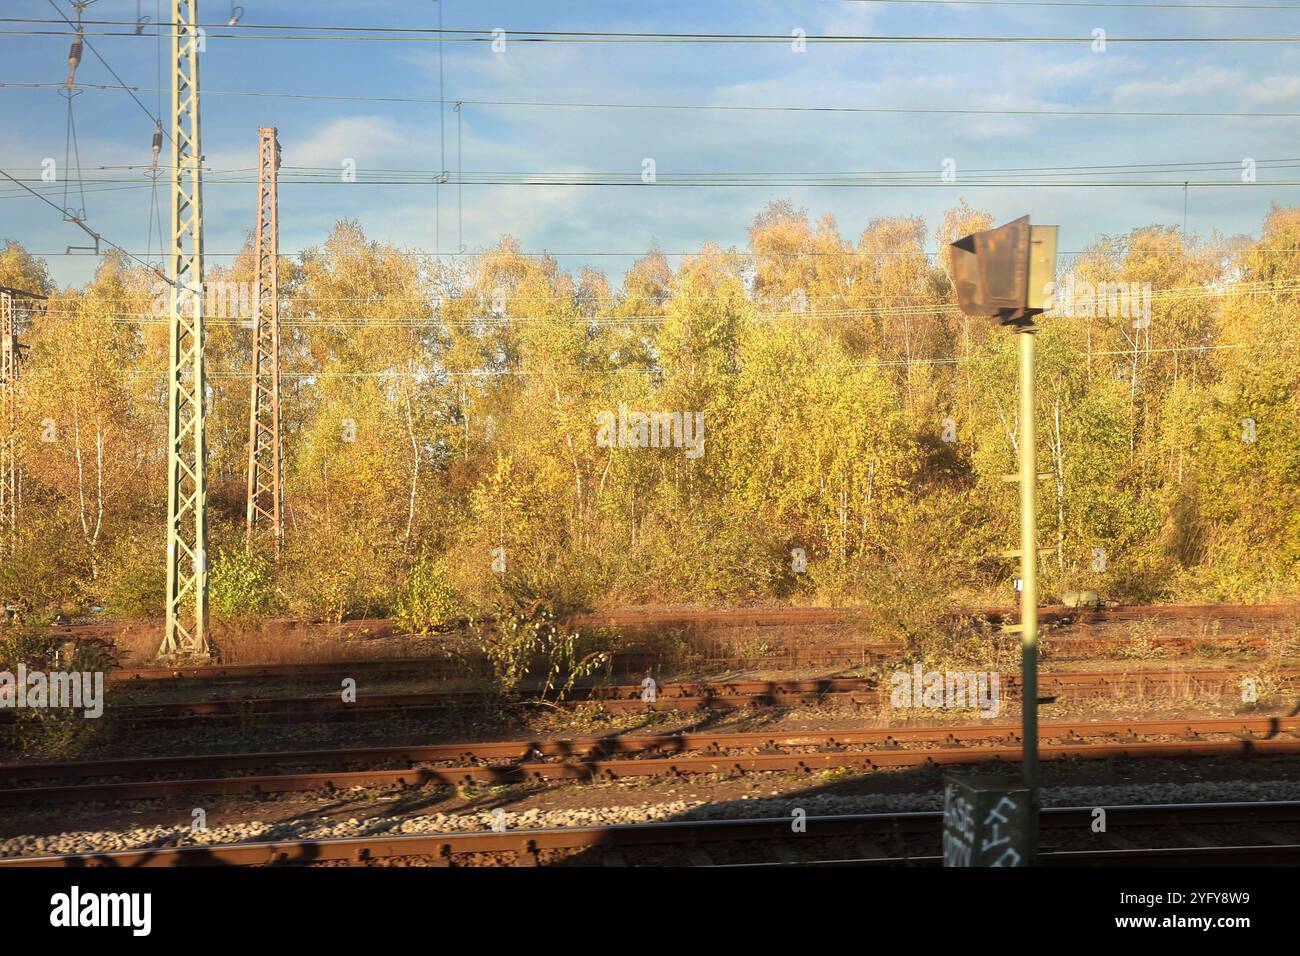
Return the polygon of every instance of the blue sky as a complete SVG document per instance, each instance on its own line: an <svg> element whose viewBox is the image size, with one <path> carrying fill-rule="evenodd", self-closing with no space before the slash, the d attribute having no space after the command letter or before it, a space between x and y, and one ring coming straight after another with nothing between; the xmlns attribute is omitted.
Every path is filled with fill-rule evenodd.
<svg viewBox="0 0 1300 956"><path fill-rule="evenodd" d="M539 3L443 0L445 27L508 31L504 54L478 43L447 43L441 53L447 99L671 104L1141 110L1300 111L1300 52L1284 44L1114 44L1095 54L1086 40L1097 26L1116 36L1287 35L1300 30L1300 11L1120 9L876 3L851 0ZM932 229L961 196L1003 221L1029 212L1036 221L1061 223L1064 251L1150 223L1182 224L1182 188L1026 188L963 186L964 170L983 168L1284 159L1300 155L1295 136L1300 118L1097 117L687 111L466 105L460 120L463 169L470 171L639 173L646 156L664 173L934 170L932 186L860 189L812 187L676 188L521 186L464 186L463 241L473 251L509 232L529 251L584 252L691 251L706 241L743 246L747 225L768 200L790 197L814 216L833 211L843 235L854 238L875 216L921 214ZM437 105L231 96L219 93L267 91L337 96L438 98L439 48L432 42L302 42L212 38L202 59L204 153L213 169L254 167L258 126L277 125L287 166L340 167L355 158L359 170L441 168ZM337 218L358 218L371 237L415 248L435 247L435 187L369 185L331 183L281 186L281 248L290 252L322 241ZM510 43L509 32L522 29L790 34L796 27L810 34L1072 35L1081 42L1067 45L811 45L800 54L784 45ZM43 158L65 156L66 106L57 89L0 88L0 169L35 176ZM125 92L90 90L75 98L82 168L148 162L152 122ZM439 10L435 0L316 0L310 3L244 0L244 23L434 27ZM1294 203L1297 189L1268 182L1295 177L1292 169L1260 169L1253 187L1192 189L1187 224L1195 232L1256 233L1271 203ZM18 239L36 253L57 253L85 238L47 206L0 186L0 239ZM219 185L211 177L205 192L207 248L214 263L227 263L254 222L255 185ZM0 83L57 83L65 78L69 36L6 36L0 23ZM149 249L150 189L88 193L86 215L93 228L136 253ZM148 37L91 37L91 41L152 112L159 108L156 41ZM456 186L441 189L440 251L456 249ZM56 282L82 282L94 268L93 257L49 256ZM617 281L631 257L575 255L560 259L565 268L597 265ZM97 0L86 18L136 20L137 0ZM48 0L3 0L3 17L53 18ZM77 77L84 84L116 82L88 50ZM457 116L445 109L446 167L456 171ZM202 20L225 21L228 0L206 0ZM941 163L956 160L958 184L940 183ZM156 0L138 0L143 13L154 16Z"/></svg>

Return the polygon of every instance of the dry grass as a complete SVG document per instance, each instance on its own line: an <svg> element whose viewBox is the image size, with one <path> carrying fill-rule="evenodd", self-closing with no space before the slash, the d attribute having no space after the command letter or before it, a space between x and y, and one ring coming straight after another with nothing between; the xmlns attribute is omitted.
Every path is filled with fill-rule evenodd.
<svg viewBox="0 0 1300 956"><path fill-rule="evenodd" d="M1132 623L1127 638L1119 643L1117 657L1126 660L1155 660L1163 658L1167 655L1167 648L1154 640L1160 623L1153 619L1148 619Z"/></svg>
<svg viewBox="0 0 1300 956"><path fill-rule="evenodd" d="M1292 625L1288 630L1271 630L1263 639L1262 653L1265 659L1274 662L1294 659L1300 656L1300 626Z"/></svg>
<svg viewBox="0 0 1300 956"><path fill-rule="evenodd" d="M314 663L381 658L429 656L461 648L468 635L423 636L394 634L392 622L377 620L347 622L342 624L287 621L226 622L213 619L208 634L223 664L269 664ZM113 636L126 664L145 667L153 662L163 635L162 622L144 625L134 624L115 631Z"/></svg>

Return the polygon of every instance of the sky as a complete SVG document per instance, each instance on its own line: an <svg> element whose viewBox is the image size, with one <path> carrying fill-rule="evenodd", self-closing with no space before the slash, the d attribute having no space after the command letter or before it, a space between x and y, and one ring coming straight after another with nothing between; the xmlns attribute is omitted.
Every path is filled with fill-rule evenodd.
<svg viewBox="0 0 1300 956"><path fill-rule="evenodd" d="M444 28L505 32L505 47L433 39L325 40L225 38L215 26L201 60L206 246L210 264L229 264L255 223L257 128L277 126L285 167L324 167L320 182L280 186L281 251L290 253L323 242L336 220L355 217L371 238L413 249L471 253L511 234L526 251L555 253L566 270L595 265L617 282L635 257L655 245L667 253L692 252L706 242L743 247L752 218L771 200L790 199L814 218L833 212L842 236L854 240L875 216L922 215L931 233L961 197L1001 222L1024 215L1061 226L1060 249L1070 251L1155 223L1200 233L1257 234L1270 205L1296 202L1295 165L1258 166L1254 184L1181 188L1182 178L1240 183L1241 161L1293 160L1300 116L1245 117L1022 115L706 110L682 106L744 106L1300 113L1300 48L1286 43L1117 43L1119 37L1286 36L1300 33L1300 11L989 5L985 3L726 0L544 3L441 0ZM140 35L94 37L96 31L132 32L130 27L90 26L89 41L141 101L120 90L84 90L72 100L82 176L129 178L131 184L85 194L85 220L104 237L151 260L159 255L151 185L142 170L99 171L98 167L148 165L154 117L170 106L156 32L147 24ZM0 0L0 168L33 184L62 207L64 184L38 182L43 159L54 158L62 174L68 144L67 101L56 86L66 78L69 34L54 8L75 17L68 0ZM528 43L510 39L519 30L753 34L1079 37L1069 44L809 44L799 53L790 44ZM439 21L439 0L243 0L243 26L272 24L434 28ZM85 282L99 261L94 256L61 254L87 237L50 207L4 182L0 187L0 241L13 238L46 258L57 285ZM1162 173L1174 186L977 185L979 169L1205 162L1229 164L1218 172ZM671 174L780 173L796 176L914 170L919 184L849 188L810 185L664 186ZM630 177L629 186L376 184L392 169L481 173L579 173ZM96 0L85 19L157 22L159 0ZM119 84L89 49L76 75L82 84ZM229 0L200 0L200 20L220 24L230 17ZM460 112L433 102L373 102L355 97L466 101ZM653 159L660 183L640 185L644 160ZM592 104L655 104L668 109L626 109ZM345 161L356 163L357 182L342 181ZM246 170L237 183L219 182L229 169ZM1111 41L1094 51L1097 28ZM321 97L245 96L251 92ZM956 181L942 181L946 159Z"/></svg>

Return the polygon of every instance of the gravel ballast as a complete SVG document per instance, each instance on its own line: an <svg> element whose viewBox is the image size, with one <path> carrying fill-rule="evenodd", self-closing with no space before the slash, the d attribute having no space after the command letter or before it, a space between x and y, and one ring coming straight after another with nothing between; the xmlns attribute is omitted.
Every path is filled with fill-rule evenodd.
<svg viewBox="0 0 1300 956"><path fill-rule="evenodd" d="M493 829L493 811L390 816L336 820L302 818L272 823L252 822L226 824L199 831L187 826L152 826L119 831L77 831L48 836L19 835L0 841L0 857L106 852L191 845L210 846L249 842L332 839L388 834L452 833ZM717 802L679 800L652 804L546 810L503 811L506 830L519 830L628 824L673 820L730 819L787 817L797 808L812 816L858 813L942 810L941 793L920 793L852 795L814 794ZM1239 802L1300 800L1300 781L1281 780L1045 787L1041 793L1044 806L1110 807L1135 804Z"/></svg>

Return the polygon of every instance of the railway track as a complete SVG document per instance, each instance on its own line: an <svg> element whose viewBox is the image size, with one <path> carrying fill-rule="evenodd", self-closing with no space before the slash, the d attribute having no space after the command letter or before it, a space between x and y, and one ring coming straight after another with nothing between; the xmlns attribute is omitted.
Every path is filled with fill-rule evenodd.
<svg viewBox="0 0 1300 956"><path fill-rule="evenodd" d="M700 734L471 743L28 764L0 765L0 806L170 799L200 795L239 796L368 788L403 789L434 785L529 783L774 772L809 774L842 768L859 771L997 762L1014 763L1021 758L1018 724L979 724L953 727L901 727L848 732ZM1072 759L1226 756L1300 753L1300 717L1046 723L1040 729L1042 759ZM151 779L122 779L145 774Z"/></svg>
<svg viewBox="0 0 1300 956"><path fill-rule="evenodd" d="M121 668L108 673L108 684L124 686L164 683L200 686L243 683L251 681L275 679L294 680L329 679L345 677L419 677L446 679L470 676L488 676L492 673L486 659L459 659L447 657L414 657L410 658L364 659L296 664L201 665L193 667ZM863 644L811 649L788 654L730 658L692 658L692 666L711 668L764 668L849 667L869 664L874 660L897 654L902 649L896 645ZM622 674L649 672L663 667L663 655L647 653L619 653L614 660L614 672Z"/></svg>
<svg viewBox="0 0 1300 956"><path fill-rule="evenodd" d="M857 608L746 608L713 610L620 608L571 616L567 622L576 626L658 627L673 626L787 626L805 624L842 622L869 616L870 610ZM1044 605L1039 608L1040 624L1081 624L1151 620L1287 621L1300 618L1300 606L1293 604L1248 605L1200 604L1171 604L1167 605L1114 605L1096 608L1068 607L1064 605ZM955 609L954 616L984 618L996 624L1018 617L1018 606Z"/></svg>
<svg viewBox="0 0 1300 956"><path fill-rule="evenodd" d="M357 838L248 843L212 846L159 847L125 851L0 859L0 867L123 867L368 865L400 863L436 866L644 865L743 866L869 865L878 866L938 866L942 812L806 817L804 832L794 833L789 818L683 821L592 827L420 834L378 834ZM1103 848L1053 849L1054 840L1078 844L1094 819L1093 808L1048 808L1041 811L1042 865L1094 866L1181 865L1294 865L1300 861L1300 841L1292 837L1300 820L1300 803L1239 803L1107 807L1107 835L1083 838ZM1239 839L1224 845L1195 834L1200 827L1229 828ZM1141 834L1157 845L1131 846ZM1120 842L1113 835L1117 830L1128 834Z"/></svg>
<svg viewBox="0 0 1300 956"><path fill-rule="evenodd" d="M625 607L567 615L561 622L574 627L703 627L707 628L789 626L849 622L871 616L870 608L778 607L709 609L664 607L654 608ZM1256 623L1262 621L1285 622L1300 619L1300 604L1158 604L1154 605L1112 605L1093 608L1043 604L1039 610L1040 624L1085 624L1150 620L1243 622ZM43 626L35 629L69 639L112 640L124 625L116 621L97 621ZM392 619L371 618L326 625L309 622L290 622L302 626L315 626L336 633L382 638L399 634ZM1006 605L954 609L952 616L982 618L998 624L1017 617L1019 607Z"/></svg>
<svg viewBox="0 0 1300 956"><path fill-rule="evenodd" d="M355 701L344 702L341 695L274 696L150 702L107 701L106 714L128 723L169 723L193 721L247 721L273 717L278 721L310 721L471 709L499 700L487 686L476 690L438 690L416 693L358 693ZM656 685L653 700L644 699L647 689L641 684L606 684L579 687L563 704L567 706L595 703L609 711L717 711L802 705L881 706L889 701L890 686L880 686L873 678L829 677L806 680L740 680L669 683ZM1109 672L1046 672L1039 677L1041 695L1097 696L1122 690L1179 690L1209 692L1236 691L1244 672L1241 667L1224 667ZM1001 699L1015 699L1019 689L1019 674L1001 674ZM1277 678L1288 681L1300 678L1300 667L1273 671ZM15 720L13 711L0 711L0 727Z"/></svg>
<svg viewBox="0 0 1300 956"><path fill-rule="evenodd" d="M234 664L188 667L123 667L109 674L110 683L163 681L219 684L271 678L306 679L321 677L393 674L416 674L440 679L486 672L486 660L437 657L361 659L293 664ZM714 631L747 627L785 627L859 620L867 613L859 609L794 608L786 609L738 609L713 611L625 609L572 616L567 622L577 627L622 627L635 631L684 626ZM1300 607L1292 605L1156 605L1088 609L1047 606L1040 609L1040 623L1060 627L1134 621L1213 621L1231 624L1300 621ZM691 666L784 668L795 667L848 667L897 656L902 648L892 643L862 642L836 645L809 645L786 653L724 657L694 655ZM1270 639L1254 634L1215 633L1198 635L1152 636L1142 642L1151 647L1185 649L1222 647L1232 650L1268 646ZM1061 658L1124 649L1122 639L1058 635L1050 630L1042 636L1045 652ZM636 672L665 666L662 653L632 651L616 654L615 665L619 672ZM53 633L73 639L112 641L112 626L99 623L53 627ZM959 612L1000 624L1013 616L1014 608L984 608ZM390 620L351 621L352 627L384 634L393 632Z"/></svg>
<svg viewBox="0 0 1300 956"><path fill-rule="evenodd" d="M486 659L443 656L346 660L291 664L205 665L189 667L122 667L107 674L108 684L118 686L168 684L199 686L230 685L269 680L302 681L348 677L409 677L447 680L472 676L488 677L492 671ZM739 669L782 670L819 667L852 668L898 657L904 651L900 644L864 643L791 649L790 653L725 657L690 657L690 667L718 670ZM1265 636L1247 635L1177 635L1143 638L1145 647L1209 653L1237 653L1269 647L1274 642ZM1133 645L1120 639L1047 635L1042 638L1043 655L1050 660L1077 660L1126 653ZM622 674L653 672L668 665L661 653L616 653L612 672Z"/></svg>

